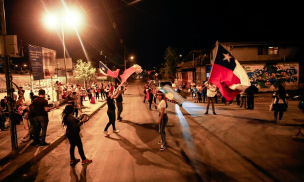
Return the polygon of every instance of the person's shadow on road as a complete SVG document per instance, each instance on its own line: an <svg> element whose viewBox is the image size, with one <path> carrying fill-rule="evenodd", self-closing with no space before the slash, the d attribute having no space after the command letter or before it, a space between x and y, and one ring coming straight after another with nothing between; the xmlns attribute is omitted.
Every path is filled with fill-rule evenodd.
<svg viewBox="0 0 304 182"><path fill-rule="evenodd" d="M86 182L86 175L87 165L83 165L82 168L79 179L78 176L76 172L75 166L72 166L70 169L70 174L71 180L69 181L74 182Z"/></svg>

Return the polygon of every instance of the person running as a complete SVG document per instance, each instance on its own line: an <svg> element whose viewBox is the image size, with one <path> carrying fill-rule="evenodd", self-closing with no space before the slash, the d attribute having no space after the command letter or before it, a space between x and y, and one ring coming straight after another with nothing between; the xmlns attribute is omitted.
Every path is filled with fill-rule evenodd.
<svg viewBox="0 0 304 182"><path fill-rule="evenodd" d="M206 84L205 85L207 88L207 106L205 114L208 114L210 102L211 102L212 106L213 114L216 115L218 115L215 112L214 103L215 97L217 93L217 87L212 83L208 81L204 83Z"/></svg>
<svg viewBox="0 0 304 182"><path fill-rule="evenodd" d="M92 163L92 160L86 158L86 157L83 150L83 145L79 134L80 132L80 125L85 121L85 117L83 120L79 120L73 115L74 109L75 108L71 105L67 105L64 110L62 114L63 118L62 122L63 126L66 126L66 137L68 138L70 145L70 165L76 165L80 160L81 159L76 159L75 156L74 151L75 153L75 146L77 146L79 154L80 155L82 160L82 164L87 164Z"/></svg>
<svg viewBox="0 0 304 182"><path fill-rule="evenodd" d="M115 133L119 133L120 131L116 129L115 124L116 119L115 118L115 103L114 99L117 99L121 93L122 92L118 92L119 90L120 89L116 89L115 93L113 95L110 91L109 93L108 91L107 102L108 107L107 114L109 118L109 121L106 126L104 130L104 133L108 136L110 135L108 131L107 131L110 125L112 125L113 129L114 134Z"/></svg>
<svg viewBox="0 0 304 182"><path fill-rule="evenodd" d="M157 94L157 99L159 102L158 106L153 100L153 104L156 106L159 113L159 117L157 123L158 121L159 127L159 132L161 136L161 141L158 142L161 146L159 150L164 151L166 147L166 137L165 128L168 122L168 117L166 112L166 108L168 107L166 100L165 102L165 97L163 93L161 91L157 91L156 96Z"/></svg>
<svg viewBox="0 0 304 182"><path fill-rule="evenodd" d="M281 85L280 85L277 92L274 92L273 96L274 100L273 99L274 111L274 118L275 122L282 122L283 112L287 110L288 104L287 100L289 96L288 95L285 90L285 88ZM279 115L279 119L277 119L278 113Z"/></svg>

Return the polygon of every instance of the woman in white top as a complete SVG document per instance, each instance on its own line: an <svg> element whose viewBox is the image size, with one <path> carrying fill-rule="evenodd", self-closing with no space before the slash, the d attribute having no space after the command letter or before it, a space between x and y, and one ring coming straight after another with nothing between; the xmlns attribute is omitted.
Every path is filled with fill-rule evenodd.
<svg viewBox="0 0 304 182"><path fill-rule="evenodd" d="M166 111L167 106L167 102L165 100L164 92L163 94L161 91L157 91L156 96L159 102L158 106L153 100L153 104L156 106L159 113L158 123L159 125L159 132L161 136L161 141L157 143L162 145L161 146L160 150L165 150L166 146L166 137L165 128L168 122L168 117Z"/></svg>

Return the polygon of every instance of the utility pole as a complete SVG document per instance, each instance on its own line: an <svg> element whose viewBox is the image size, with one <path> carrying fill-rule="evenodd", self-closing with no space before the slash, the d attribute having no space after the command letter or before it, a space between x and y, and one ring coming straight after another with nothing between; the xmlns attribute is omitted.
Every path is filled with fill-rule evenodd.
<svg viewBox="0 0 304 182"><path fill-rule="evenodd" d="M0 0L0 6L1 26L1 33L4 40L4 53L3 51L4 57L5 68L6 84L7 88L8 104L9 111L10 123L11 140L12 150L15 151L18 149L17 135L16 126L16 121L14 115L14 96L13 98L12 75L10 69L10 58L8 54L7 56L7 53L5 45L5 37L7 33L6 30L5 10L4 5L4 0Z"/></svg>

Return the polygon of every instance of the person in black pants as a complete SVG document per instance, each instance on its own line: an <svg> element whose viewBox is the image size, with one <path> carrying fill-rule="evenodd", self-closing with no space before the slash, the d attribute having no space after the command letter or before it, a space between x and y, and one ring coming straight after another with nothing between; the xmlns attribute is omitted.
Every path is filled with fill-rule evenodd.
<svg viewBox="0 0 304 182"><path fill-rule="evenodd" d="M107 92L108 94L107 99L107 103L108 107L107 114L109 118L109 121L106 126L104 130L104 133L108 136L110 135L108 131L107 131L110 125L112 125L113 129L114 134L115 133L119 133L120 131L116 129L115 124L115 103L114 99L115 99L119 98L117 97L122 93L117 91L120 89L116 89L115 93L113 95L111 92Z"/></svg>
<svg viewBox="0 0 304 182"><path fill-rule="evenodd" d="M40 131L41 133L41 140L39 146L45 146L50 144L45 141L48 123L49 122L48 113L52 109L56 107L56 105L55 105L52 107L48 107L48 102L45 98L45 90L39 90L39 97L35 99L34 100L32 104L33 104L35 112L35 120L37 128L35 137L36 137L35 141L39 141Z"/></svg>
<svg viewBox="0 0 304 182"><path fill-rule="evenodd" d="M153 99L153 95L152 91L148 86L148 92L147 99L149 103L149 110L152 110L151 107Z"/></svg>
<svg viewBox="0 0 304 182"><path fill-rule="evenodd" d="M117 111L117 120L121 121L122 119L121 114L123 110L123 99L122 95L126 89L124 88L126 87L122 86L117 88L121 90L118 91L122 93L117 97L116 101Z"/></svg>
<svg viewBox="0 0 304 182"><path fill-rule="evenodd" d="M74 109L73 105L67 105L64 110L62 114L63 117L62 124L67 127L66 130L66 136L68 139L70 143L70 165L74 165L78 163L80 160L81 159L76 159L74 154L75 148L75 146L77 146L80 157L81 155L82 160L82 164L87 164L92 163L92 160L86 158L86 157L83 150L83 145L81 139L79 135L80 129L80 125L85 121L85 117L82 121L79 120L73 115Z"/></svg>

